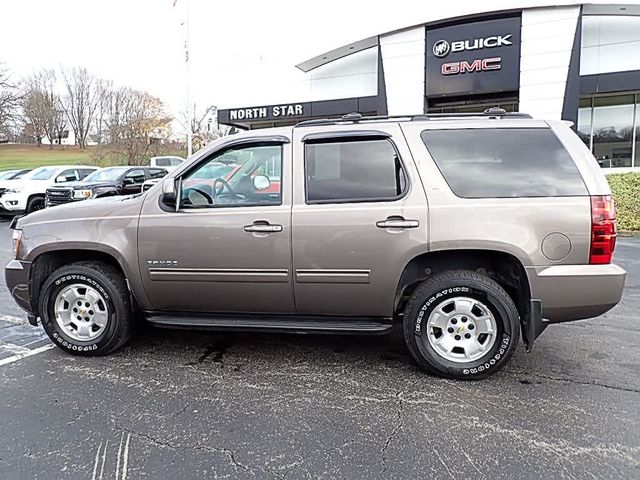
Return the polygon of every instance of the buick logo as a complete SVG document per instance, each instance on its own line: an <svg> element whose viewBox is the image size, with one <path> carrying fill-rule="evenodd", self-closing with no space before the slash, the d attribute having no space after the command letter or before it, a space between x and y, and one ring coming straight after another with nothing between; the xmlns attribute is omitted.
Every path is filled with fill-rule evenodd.
<svg viewBox="0 0 640 480"><path fill-rule="evenodd" d="M439 40L434 44L432 49L433 53L436 57L441 58L446 57L449 53L451 49L449 42L445 40Z"/></svg>

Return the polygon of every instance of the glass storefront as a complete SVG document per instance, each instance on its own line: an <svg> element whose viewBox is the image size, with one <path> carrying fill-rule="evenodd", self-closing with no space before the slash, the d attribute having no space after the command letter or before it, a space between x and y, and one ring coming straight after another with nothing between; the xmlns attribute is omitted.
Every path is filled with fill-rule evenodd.
<svg viewBox="0 0 640 480"><path fill-rule="evenodd" d="M577 130L580 137L591 150L602 168L619 168L640 167L640 149L638 145L640 138L640 94L623 94L621 95L600 95L582 98L579 105Z"/></svg>

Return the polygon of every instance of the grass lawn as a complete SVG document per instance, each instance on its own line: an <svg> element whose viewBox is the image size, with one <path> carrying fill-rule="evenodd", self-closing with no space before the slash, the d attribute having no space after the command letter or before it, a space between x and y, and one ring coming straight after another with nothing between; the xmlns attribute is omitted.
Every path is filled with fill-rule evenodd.
<svg viewBox="0 0 640 480"><path fill-rule="evenodd" d="M84 164L91 164L90 154L92 149L81 150L77 147L69 146L56 147L52 149L45 145L39 147L35 145L24 145L0 144L0 171L17 168L34 168L47 165Z"/></svg>

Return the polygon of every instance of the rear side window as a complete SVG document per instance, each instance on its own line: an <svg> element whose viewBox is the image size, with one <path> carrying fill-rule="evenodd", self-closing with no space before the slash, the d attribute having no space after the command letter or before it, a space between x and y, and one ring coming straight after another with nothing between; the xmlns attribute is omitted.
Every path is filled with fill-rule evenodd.
<svg viewBox="0 0 640 480"><path fill-rule="evenodd" d="M421 133L421 138L453 192L459 197L468 198L577 196L588 194L586 187L570 155L552 131L547 128L522 128L518 129L473 129L427 130Z"/></svg>
<svg viewBox="0 0 640 480"><path fill-rule="evenodd" d="M393 145L387 140L367 140L309 143L305 144L305 166L307 197L307 203L338 203L372 201L387 201L396 199L404 193L406 180L400 160Z"/></svg>

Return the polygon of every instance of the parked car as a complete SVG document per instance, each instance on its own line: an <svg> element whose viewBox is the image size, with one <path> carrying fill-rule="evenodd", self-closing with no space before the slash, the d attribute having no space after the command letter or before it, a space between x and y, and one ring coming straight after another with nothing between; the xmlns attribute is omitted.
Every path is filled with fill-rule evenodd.
<svg viewBox="0 0 640 480"><path fill-rule="evenodd" d="M170 172L178 168L185 160L184 158L176 156L158 156L156 157L151 157L150 162L150 167L158 167L163 168Z"/></svg>
<svg viewBox="0 0 640 480"><path fill-rule="evenodd" d="M616 238L615 212L609 185L590 151L566 124L493 109L483 114L366 119L354 113L341 120L315 120L288 127L248 132L217 140L191 158L188 165L171 174L146 195L96 200L80 208L65 206L30 215L12 222L15 258L6 266L6 285L33 325L39 321L56 346L77 355L104 355L126 344L140 315L158 326L267 331L385 333L398 324L414 360L427 371L448 378L481 379L501 369L515 351L522 333L527 350L548 325L602 315L620 301L627 272L612 262ZM210 178L211 190L204 190L195 179L232 151L239 166L233 176Z"/></svg>
<svg viewBox="0 0 640 480"><path fill-rule="evenodd" d="M21 178L31 170L11 170L0 172L0 198L5 193L8 188L16 183L11 180L17 180Z"/></svg>
<svg viewBox="0 0 640 480"><path fill-rule="evenodd" d="M0 214L11 214L30 213L44 208L46 191L49 186L62 183L80 180L95 171L98 167L86 166L48 166L35 169L16 180L10 180L5 183L5 191L0 198Z"/></svg>
<svg viewBox="0 0 640 480"><path fill-rule="evenodd" d="M28 169L13 169L15 170L10 170L0 171L0 181L9 180L13 180L21 178L23 176L30 171L32 170Z"/></svg>
<svg viewBox="0 0 640 480"><path fill-rule="evenodd" d="M100 169L94 172L81 181L68 183L48 188L46 192L46 206L48 207L89 199L120 195L126 195L140 193L144 182L149 179L160 179L167 174L166 169L145 167L120 166Z"/></svg>

